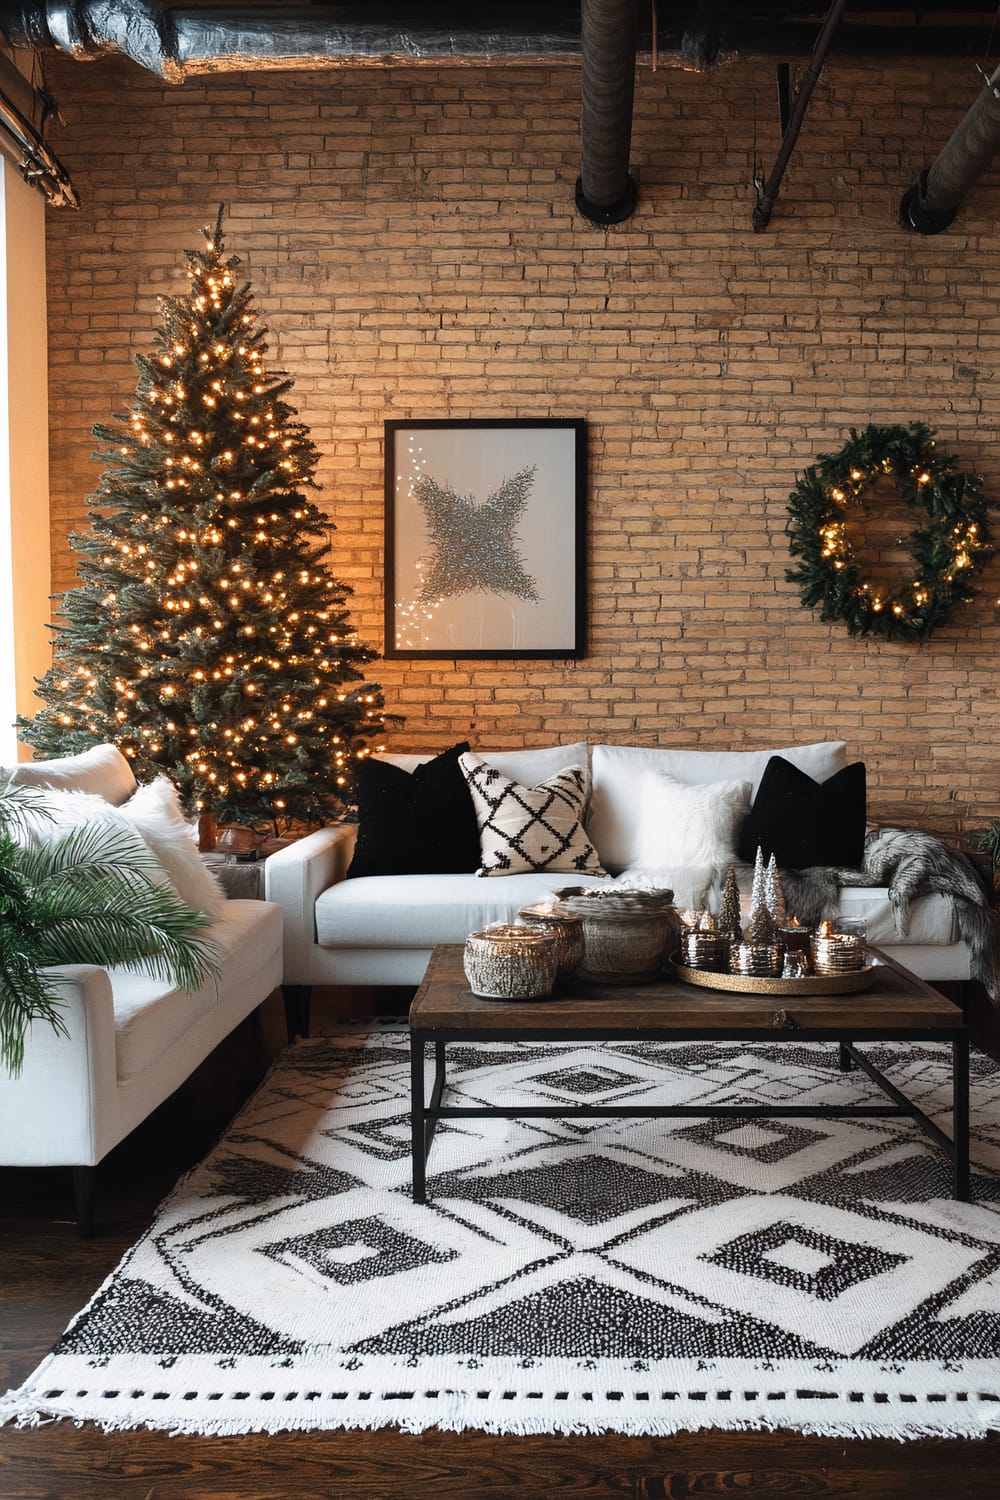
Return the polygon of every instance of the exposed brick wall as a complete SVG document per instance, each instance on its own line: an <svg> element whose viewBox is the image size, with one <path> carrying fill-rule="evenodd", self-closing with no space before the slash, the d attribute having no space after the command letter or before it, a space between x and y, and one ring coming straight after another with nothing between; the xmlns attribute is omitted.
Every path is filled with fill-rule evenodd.
<svg viewBox="0 0 1000 1500"><path fill-rule="evenodd" d="M182 287L183 251L226 200L228 247L243 257L278 360L295 378L295 400L323 454L321 501L337 524L334 570L355 587L354 616L367 640L382 642L382 420L387 417L584 416L590 423L589 655L581 661L378 663L388 703L408 716L394 748L440 747L466 735L482 746L545 744L557 737L724 748L842 737L869 768L871 814L950 831L1000 813L997 563L980 600L919 647L853 639L804 610L785 576L785 500L799 470L839 446L853 423L925 420L1000 501L996 175L982 180L952 231L929 239L903 233L894 222L900 193L952 130L978 84L969 66L831 67L818 87L768 234L750 229L754 143L766 174L778 145L771 65L746 62L709 75L643 71L638 80L632 162L642 183L638 214L609 232L578 218L572 202L578 158L578 74L574 68L407 69L222 76L171 88L121 62L52 68L67 128L53 144L72 172L83 208L49 213L53 502L58 588L73 581L66 531L83 523L96 476L89 425L126 406L134 388L133 353L148 346L159 293Z"/></svg>

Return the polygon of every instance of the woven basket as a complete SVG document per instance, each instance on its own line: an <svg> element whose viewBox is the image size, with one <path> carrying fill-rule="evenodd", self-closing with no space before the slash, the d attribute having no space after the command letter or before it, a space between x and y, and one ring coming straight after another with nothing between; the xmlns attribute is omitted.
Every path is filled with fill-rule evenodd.
<svg viewBox="0 0 1000 1500"><path fill-rule="evenodd" d="M672 891L601 892L575 887L555 892L559 906L582 919L584 947L583 957L576 978L591 983L638 984L652 981L660 975L679 920L672 904Z"/></svg>

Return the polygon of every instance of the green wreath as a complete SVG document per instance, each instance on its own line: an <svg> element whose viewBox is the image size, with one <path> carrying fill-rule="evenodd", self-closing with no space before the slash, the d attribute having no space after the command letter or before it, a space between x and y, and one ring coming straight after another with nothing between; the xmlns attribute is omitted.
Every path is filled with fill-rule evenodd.
<svg viewBox="0 0 1000 1500"><path fill-rule="evenodd" d="M922 424L852 428L850 441L835 455L824 455L804 473L789 496L787 531L792 555L802 560L786 572L786 580L799 584L803 605L819 609L823 621L842 620L852 635L880 635L888 639L920 640L947 620L953 608L974 598L973 578L994 555L987 522L992 503L984 497L979 479L960 473L953 458L937 449L929 429ZM906 543L913 563L913 581L896 593L881 591L864 580L862 569L846 536L844 521L848 507L864 510L864 491L875 478L891 475L903 500L926 519L910 533Z"/></svg>

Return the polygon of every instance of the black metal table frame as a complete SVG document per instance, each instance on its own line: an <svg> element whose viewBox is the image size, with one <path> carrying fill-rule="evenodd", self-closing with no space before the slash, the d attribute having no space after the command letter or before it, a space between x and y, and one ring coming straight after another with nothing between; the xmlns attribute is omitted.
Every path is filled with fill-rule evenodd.
<svg viewBox="0 0 1000 1500"><path fill-rule="evenodd" d="M860 1052L851 1039L829 1029L801 1027L793 1030L741 1027L713 1030L659 1028L506 1027L484 1027L410 1027L411 1079L412 1177L413 1202L426 1203L426 1165L438 1120L498 1117L510 1119L606 1117L613 1118L704 1118L709 1117L790 1118L909 1117L951 1158L953 1199L969 1202L969 1042L966 1027L865 1029L865 1042L912 1041L950 1042L952 1050L952 1133L950 1137ZM813 1106L607 1106L585 1105L505 1107L501 1106L457 1107L441 1105L446 1079L446 1045L449 1041L480 1042L608 1041L705 1042L713 1041L768 1042L836 1042L841 1072L857 1065L895 1103L891 1105ZM435 1073L429 1101L425 1092L425 1046L434 1043Z"/></svg>

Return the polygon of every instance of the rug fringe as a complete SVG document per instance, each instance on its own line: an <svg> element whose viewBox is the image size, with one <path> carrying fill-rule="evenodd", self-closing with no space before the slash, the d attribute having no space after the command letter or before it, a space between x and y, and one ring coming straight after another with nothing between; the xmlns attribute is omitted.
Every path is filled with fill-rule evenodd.
<svg viewBox="0 0 1000 1500"><path fill-rule="evenodd" d="M598 1436L613 1433L629 1436L671 1437L683 1432L720 1431L796 1432L804 1436L859 1440L884 1439L905 1442L923 1438L978 1440L1000 1430L1000 1418L988 1422L967 1420L907 1421L905 1425L852 1422L777 1421L761 1416L701 1416L651 1417L638 1421L617 1419L613 1424L596 1418L502 1418L462 1412L401 1418L389 1412L341 1413L336 1420L325 1424L314 1412L268 1424L249 1418L139 1420L123 1418L74 1417L39 1404L36 1399L11 1392L0 1398L0 1427L12 1424L18 1429L38 1428L59 1421L71 1422L76 1429L91 1424L106 1434L128 1431L157 1431L172 1436L198 1435L220 1437L302 1431L373 1431L390 1427L416 1436L430 1431L453 1432L476 1430L492 1436Z"/></svg>

